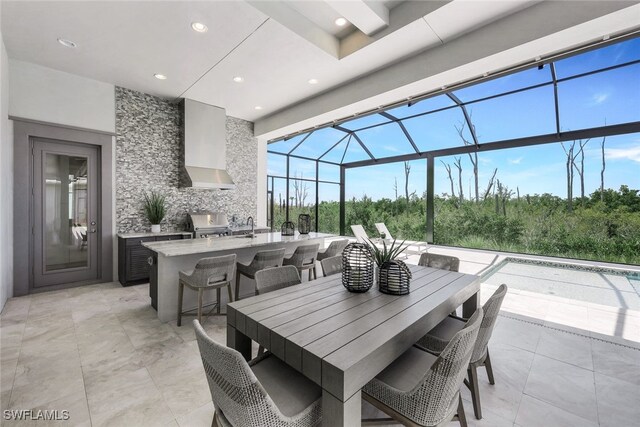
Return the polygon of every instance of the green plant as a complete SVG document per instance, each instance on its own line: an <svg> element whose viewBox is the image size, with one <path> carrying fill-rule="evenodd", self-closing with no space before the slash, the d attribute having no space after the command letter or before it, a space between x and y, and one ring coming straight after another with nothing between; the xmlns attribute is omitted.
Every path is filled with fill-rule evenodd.
<svg viewBox="0 0 640 427"><path fill-rule="evenodd" d="M373 254L374 260L378 266L382 266L385 263L393 260L403 252L407 249L407 246L402 246L405 241L397 245L396 244L396 240L395 238L389 247L383 239L383 247L381 248L375 245L374 242L368 239L372 254Z"/></svg>
<svg viewBox="0 0 640 427"><path fill-rule="evenodd" d="M166 197L163 195L152 191L149 196L145 191L144 196L144 211L147 218L152 225L160 224L164 218L166 214Z"/></svg>

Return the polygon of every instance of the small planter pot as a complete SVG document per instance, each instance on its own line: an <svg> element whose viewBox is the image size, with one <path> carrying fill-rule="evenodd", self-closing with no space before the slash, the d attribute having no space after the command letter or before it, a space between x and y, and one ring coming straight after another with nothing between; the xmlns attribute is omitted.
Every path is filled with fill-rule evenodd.
<svg viewBox="0 0 640 427"><path fill-rule="evenodd" d="M393 295L404 295L410 293L410 281L412 276L410 271L406 264L403 261L393 260L384 263L377 268L377 279L380 292Z"/></svg>
<svg viewBox="0 0 640 427"><path fill-rule="evenodd" d="M151 232L154 233L159 233L161 232L161 228L160 224L152 224L151 227Z"/></svg>

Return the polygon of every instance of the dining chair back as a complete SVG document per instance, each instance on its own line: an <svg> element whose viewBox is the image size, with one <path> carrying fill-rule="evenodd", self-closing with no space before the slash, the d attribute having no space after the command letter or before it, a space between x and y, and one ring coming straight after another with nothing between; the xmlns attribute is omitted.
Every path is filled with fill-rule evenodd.
<svg viewBox="0 0 640 427"><path fill-rule="evenodd" d="M451 256L429 253L423 253L419 260L418 265L457 272L459 271L459 266L460 262L459 258Z"/></svg>
<svg viewBox="0 0 640 427"><path fill-rule="evenodd" d="M296 267L302 276L302 271L307 270L309 271L309 280L311 280L312 271L315 279L316 277L316 269L315 265L319 248L319 243L314 244L302 245L297 247L291 257L283 259L283 265L292 265Z"/></svg>
<svg viewBox="0 0 640 427"><path fill-rule="evenodd" d="M342 255L337 255L332 257L323 259L321 262L323 273L325 277L330 275L337 274L342 272Z"/></svg>
<svg viewBox="0 0 640 427"><path fill-rule="evenodd" d="M280 289L299 284L301 283L300 276L296 267L295 266L287 265L287 266L268 268L256 272L255 277L257 290L257 294L262 294Z"/></svg>
<svg viewBox="0 0 640 427"><path fill-rule="evenodd" d="M319 252L317 257L318 261L338 255L340 255L349 242L349 239L342 239L338 240L335 240L331 242L327 248L323 251Z"/></svg>

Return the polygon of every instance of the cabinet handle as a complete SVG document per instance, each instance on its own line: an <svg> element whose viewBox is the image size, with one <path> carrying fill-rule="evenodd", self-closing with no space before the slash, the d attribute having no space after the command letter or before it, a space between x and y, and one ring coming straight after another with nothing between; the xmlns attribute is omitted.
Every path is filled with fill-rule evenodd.
<svg viewBox="0 0 640 427"><path fill-rule="evenodd" d="M153 257L148 257L148 260L147 261L150 266L153 266L154 264L154 262Z"/></svg>

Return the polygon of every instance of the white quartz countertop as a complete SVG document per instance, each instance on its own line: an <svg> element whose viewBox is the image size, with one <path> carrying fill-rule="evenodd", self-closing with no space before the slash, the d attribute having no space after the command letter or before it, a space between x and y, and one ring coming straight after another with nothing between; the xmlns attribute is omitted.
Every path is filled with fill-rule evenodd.
<svg viewBox="0 0 640 427"><path fill-rule="evenodd" d="M301 235L297 233L293 236L282 236L280 232L265 233L257 234L253 237L235 236L166 241L162 242L143 242L142 245L157 253L168 257L188 255L221 251L227 251L246 248L264 246L274 244L296 242L302 242L306 240L318 239L336 237L332 234L320 233L313 232L306 235Z"/></svg>
<svg viewBox="0 0 640 427"><path fill-rule="evenodd" d="M116 237L125 238L136 238L153 237L157 237L179 235L184 235L191 236L193 233L182 231L175 231L173 232L168 231L164 232L156 232L158 233L150 232L136 232L118 233Z"/></svg>

